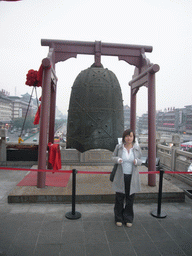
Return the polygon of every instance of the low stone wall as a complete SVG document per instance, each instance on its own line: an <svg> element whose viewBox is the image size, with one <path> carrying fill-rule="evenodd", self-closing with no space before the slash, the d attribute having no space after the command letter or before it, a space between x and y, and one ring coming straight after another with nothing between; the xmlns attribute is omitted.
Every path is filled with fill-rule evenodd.
<svg viewBox="0 0 192 256"><path fill-rule="evenodd" d="M81 153L75 149L69 149L61 148L61 164L64 165L79 165L92 166L107 165L105 166L113 165L113 162L111 161L112 153L111 151L102 149L95 149L87 151L83 153ZM29 166L38 165L38 161L31 161L28 159L21 161L15 157L15 160L11 161L9 161L9 159L2 161L0 161L0 165L3 166L16 166L14 167L21 166Z"/></svg>
<svg viewBox="0 0 192 256"><path fill-rule="evenodd" d="M83 153L81 153L75 149L61 149L61 159L62 165L74 164L79 165L85 165L89 166L94 165L113 165L112 160L111 162L112 153L111 151L102 149L95 149L87 151Z"/></svg>
<svg viewBox="0 0 192 256"><path fill-rule="evenodd" d="M170 170L174 173L175 172L187 172L188 168L192 161L192 153L180 150L176 147L171 147L165 146L158 144L157 147L157 157L161 158L160 159L160 162L164 169L166 170ZM188 174L172 174L174 175L181 180L192 186L192 175Z"/></svg>
<svg viewBox="0 0 192 256"><path fill-rule="evenodd" d="M161 158L160 159L160 163L163 165L164 165L170 169L171 169L171 148L167 146L165 146L158 144L157 147L157 157Z"/></svg>

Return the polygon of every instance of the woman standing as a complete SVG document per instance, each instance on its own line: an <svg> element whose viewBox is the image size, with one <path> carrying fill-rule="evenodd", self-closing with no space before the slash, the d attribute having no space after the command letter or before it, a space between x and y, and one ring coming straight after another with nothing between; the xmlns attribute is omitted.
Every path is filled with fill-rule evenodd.
<svg viewBox="0 0 192 256"><path fill-rule="evenodd" d="M133 205L135 193L140 191L140 184L139 173L137 169L137 166L142 164L141 157L141 150L138 144L135 143L135 134L133 130L129 129L124 131L121 144L117 144L112 157L113 162L118 163L118 167L116 172L112 186L116 193L114 211L115 217L115 221L117 226L122 226L123 222L128 227L132 226L134 215L133 209ZM125 201L125 207L124 204L124 199Z"/></svg>

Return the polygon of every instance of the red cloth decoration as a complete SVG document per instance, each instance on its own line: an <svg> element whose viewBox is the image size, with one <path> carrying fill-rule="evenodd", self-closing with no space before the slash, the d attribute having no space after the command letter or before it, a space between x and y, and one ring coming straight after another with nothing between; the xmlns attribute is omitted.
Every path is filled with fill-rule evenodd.
<svg viewBox="0 0 192 256"><path fill-rule="evenodd" d="M41 65L38 71L32 69L28 71L28 74L26 75L27 79L25 83L27 85L31 86L35 86L39 87L42 86L42 80L43 70L43 66Z"/></svg>
<svg viewBox="0 0 192 256"><path fill-rule="evenodd" d="M60 148L59 144L53 144L50 142L48 143L49 151L49 160L48 160L49 162L52 166L54 171L61 169L61 159Z"/></svg>
<svg viewBox="0 0 192 256"><path fill-rule="evenodd" d="M41 86L42 88L42 82L43 70L43 66L41 65L37 73L37 76L38 86Z"/></svg>
<svg viewBox="0 0 192 256"><path fill-rule="evenodd" d="M37 82L38 84L37 79L37 71L36 71L32 69L28 71L26 83L24 84L31 86L36 86Z"/></svg>
<svg viewBox="0 0 192 256"><path fill-rule="evenodd" d="M4 1L12 1L10 2L15 1L21 1L19 0L1 0Z"/></svg>
<svg viewBox="0 0 192 256"><path fill-rule="evenodd" d="M35 116L33 124L35 125L39 124L40 118L41 105L39 105L38 109Z"/></svg>

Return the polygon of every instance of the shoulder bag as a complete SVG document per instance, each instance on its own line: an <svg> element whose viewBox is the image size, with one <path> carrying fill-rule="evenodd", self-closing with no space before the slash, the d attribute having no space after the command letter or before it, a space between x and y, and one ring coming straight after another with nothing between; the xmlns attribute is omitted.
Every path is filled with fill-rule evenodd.
<svg viewBox="0 0 192 256"><path fill-rule="evenodd" d="M116 169L117 171L118 164L115 164L110 175L110 181L113 182L115 174L116 174Z"/></svg>

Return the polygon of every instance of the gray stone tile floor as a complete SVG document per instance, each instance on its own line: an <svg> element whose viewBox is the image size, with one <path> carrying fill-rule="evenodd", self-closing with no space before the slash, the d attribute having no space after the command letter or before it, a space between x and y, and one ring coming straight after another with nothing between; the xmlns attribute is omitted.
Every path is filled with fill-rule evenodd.
<svg viewBox="0 0 192 256"><path fill-rule="evenodd" d="M192 200L186 196L185 202L181 203L162 203L162 210L167 214L166 218L156 218L151 215L151 211L158 209L156 203L136 203L134 206L135 218L132 228L122 227L116 227L114 221L113 208L113 204L76 204L76 211L80 212L82 216L76 220L70 220L65 217L66 212L71 212L72 208L70 204L7 204L7 195L22 178L26 174L18 171L6 171L0 170L0 255L17 256L43 255L44 256L69 256L122 256L127 255L140 256L155 256L164 255L162 256L178 255L183 256L185 255L192 256ZM186 186L177 181L177 185L181 187Z"/></svg>

